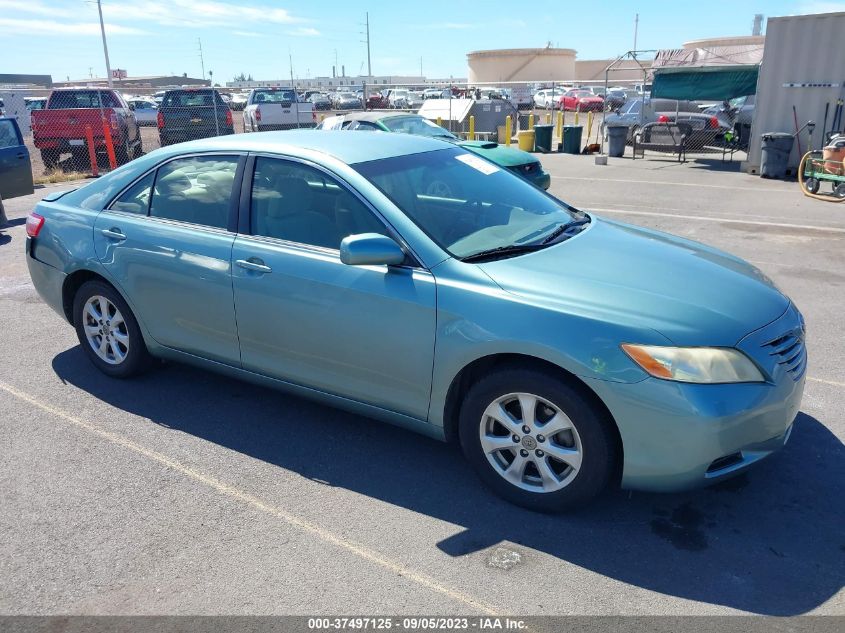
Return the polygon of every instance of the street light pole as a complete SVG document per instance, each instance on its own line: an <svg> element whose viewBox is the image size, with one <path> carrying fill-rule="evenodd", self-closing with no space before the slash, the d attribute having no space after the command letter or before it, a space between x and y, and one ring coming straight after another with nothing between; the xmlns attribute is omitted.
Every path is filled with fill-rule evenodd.
<svg viewBox="0 0 845 633"><path fill-rule="evenodd" d="M103 46L106 65L108 85L110 89L113 88L113 83L106 38L101 4L101 0L97 0L97 4L99 16Z"/></svg>

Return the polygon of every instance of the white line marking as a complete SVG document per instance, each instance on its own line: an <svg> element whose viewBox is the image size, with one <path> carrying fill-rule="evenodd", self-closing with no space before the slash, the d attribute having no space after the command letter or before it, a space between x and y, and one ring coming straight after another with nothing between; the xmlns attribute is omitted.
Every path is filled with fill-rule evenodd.
<svg viewBox="0 0 845 633"><path fill-rule="evenodd" d="M796 190L793 188L785 189L754 187L721 185L667 181L661 181L626 179L604 178L565 176L551 176L552 179L565 180L612 182L649 185L662 185L688 187L696 187L733 190L749 191L767 193L783 193Z"/></svg>
<svg viewBox="0 0 845 633"><path fill-rule="evenodd" d="M845 228L837 227L806 225L799 225L788 223L765 222L705 216L676 214L626 210L622 209L612 209L584 208L585 211L597 213L611 213L657 217L667 217L710 222L764 226L770 226L824 232L840 233L845 234Z"/></svg>
<svg viewBox="0 0 845 633"><path fill-rule="evenodd" d="M493 607L462 592L447 587L428 575L413 570L405 565L361 544L353 542L317 525L270 504L255 496L201 472L115 433L101 429L94 425L53 406L46 404L8 384L0 381L0 388L9 394L90 433L162 464L229 497L233 498L280 519L292 526L348 551L357 556L427 588L493 616L500 615Z"/></svg>
<svg viewBox="0 0 845 633"><path fill-rule="evenodd" d="M807 376L807 380L823 384L840 387L845 388L845 383L817 378Z"/></svg>

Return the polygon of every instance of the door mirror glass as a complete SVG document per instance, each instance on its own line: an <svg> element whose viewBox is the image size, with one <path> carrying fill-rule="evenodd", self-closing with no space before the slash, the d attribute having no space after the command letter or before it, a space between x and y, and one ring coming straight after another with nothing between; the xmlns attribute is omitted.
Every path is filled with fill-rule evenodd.
<svg viewBox="0 0 845 633"><path fill-rule="evenodd" d="M340 245L340 258L343 263L349 265L401 265L405 259L405 254L399 245L391 238L373 233L350 235L344 238Z"/></svg>
<svg viewBox="0 0 845 633"><path fill-rule="evenodd" d="M129 109L134 111L136 108L134 103L130 102L129 105Z"/></svg>

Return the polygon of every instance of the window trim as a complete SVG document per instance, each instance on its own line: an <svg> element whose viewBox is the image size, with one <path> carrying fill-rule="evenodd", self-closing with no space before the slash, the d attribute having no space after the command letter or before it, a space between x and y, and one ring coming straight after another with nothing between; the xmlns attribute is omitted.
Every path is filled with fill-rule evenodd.
<svg viewBox="0 0 845 633"><path fill-rule="evenodd" d="M395 267L428 270L423 266L422 261L410 245L378 210L344 178L321 165L301 157L265 152L250 152L246 162L241 183L241 190L237 229L238 236L285 246L336 257L339 262L340 250L272 237L252 234L250 225L252 200L252 186L254 178L256 159L263 158L293 162L315 169L335 181L344 189L360 201L384 227L389 237L397 242L406 253L406 262Z"/></svg>
<svg viewBox="0 0 845 633"><path fill-rule="evenodd" d="M149 168L122 189L102 208L100 212L107 212L135 218L146 218L153 221L162 221L178 225L237 234L240 195L235 195L242 183L248 153L241 151L229 151L222 153L218 151L209 152L196 152L171 156ZM216 157L234 157L238 158L229 206L229 212L226 227L217 227L166 218L151 216L150 211L152 195L158 175L158 170L165 165L175 160L197 157ZM121 211L111 207L129 190L150 174L154 174L150 190L151 194L149 198L145 215Z"/></svg>

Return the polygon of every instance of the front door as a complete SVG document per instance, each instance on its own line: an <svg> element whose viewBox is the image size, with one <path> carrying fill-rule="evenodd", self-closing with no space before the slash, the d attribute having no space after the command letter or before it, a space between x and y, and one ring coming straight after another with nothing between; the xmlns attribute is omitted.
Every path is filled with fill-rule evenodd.
<svg viewBox="0 0 845 633"><path fill-rule="evenodd" d="M94 236L97 255L112 280L121 288L152 337L164 346L235 366L241 365L233 302L230 262L236 206L238 156L216 156L202 155L169 161L125 191L109 208L100 213L95 223Z"/></svg>
<svg viewBox="0 0 845 633"><path fill-rule="evenodd" d="M428 412L435 336L435 282L431 273L418 267L350 266L339 261L339 242L347 235L371 232L390 234L382 222L367 205L335 179L316 167L293 161L261 157L255 160L248 234L238 234L232 252L234 293L243 365L245 369L425 420Z"/></svg>
<svg viewBox="0 0 845 633"><path fill-rule="evenodd" d="M1 119L0 124L0 198L10 198L32 194L34 190L29 152L25 146L16 122L12 119Z"/></svg>

